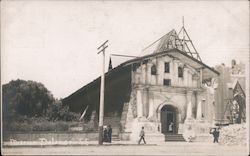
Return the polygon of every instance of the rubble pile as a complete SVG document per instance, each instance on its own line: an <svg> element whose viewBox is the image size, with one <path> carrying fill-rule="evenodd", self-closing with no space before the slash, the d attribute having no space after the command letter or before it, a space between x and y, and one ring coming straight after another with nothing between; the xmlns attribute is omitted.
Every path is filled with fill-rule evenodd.
<svg viewBox="0 0 250 156"><path fill-rule="evenodd" d="M220 131L219 143L223 145L239 145L243 146L246 145L247 137L247 133L246 124L233 124L235 125L231 125L224 127L222 127Z"/></svg>

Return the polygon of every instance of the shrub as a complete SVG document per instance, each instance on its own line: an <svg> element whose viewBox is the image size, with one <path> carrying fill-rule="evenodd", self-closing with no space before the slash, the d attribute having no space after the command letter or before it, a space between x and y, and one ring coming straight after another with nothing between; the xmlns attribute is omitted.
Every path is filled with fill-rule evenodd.
<svg viewBox="0 0 250 156"><path fill-rule="evenodd" d="M27 81L21 80L17 79L19 80L14 80L9 82L8 84L4 84L2 87L3 95L3 119L7 120L13 118L15 119L18 115L29 116L27 117L40 116L44 116L49 104L53 103L54 99L55 100L53 96L50 92L43 84L33 81Z"/></svg>
<svg viewBox="0 0 250 156"><path fill-rule="evenodd" d="M79 120L80 116L80 114L79 113L71 112L69 111L69 107L67 105L63 105L61 101L60 100L56 100L55 102L50 105L47 112L48 120L51 121L75 121Z"/></svg>

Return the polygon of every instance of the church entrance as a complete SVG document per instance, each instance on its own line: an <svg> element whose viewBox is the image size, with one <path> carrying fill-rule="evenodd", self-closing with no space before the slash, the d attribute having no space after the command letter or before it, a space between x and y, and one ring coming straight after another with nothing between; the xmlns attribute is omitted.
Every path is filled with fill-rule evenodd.
<svg viewBox="0 0 250 156"><path fill-rule="evenodd" d="M161 132L164 133L175 133L177 132L176 127L176 110L173 106L169 105L166 105L162 107L161 112Z"/></svg>

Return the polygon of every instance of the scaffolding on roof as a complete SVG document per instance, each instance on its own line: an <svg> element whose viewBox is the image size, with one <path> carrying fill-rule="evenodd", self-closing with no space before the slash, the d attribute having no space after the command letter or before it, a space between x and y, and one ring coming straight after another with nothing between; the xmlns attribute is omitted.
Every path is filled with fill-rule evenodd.
<svg viewBox="0 0 250 156"><path fill-rule="evenodd" d="M171 49L176 48L186 53L192 57L202 62L201 58L194 45L184 26L184 17L183 20L183 25L178 34L177 34L175 30L173 30L168 33L164 35L158 39L142 50L143 55L150 53L156 53L165 51Z"/></svg>

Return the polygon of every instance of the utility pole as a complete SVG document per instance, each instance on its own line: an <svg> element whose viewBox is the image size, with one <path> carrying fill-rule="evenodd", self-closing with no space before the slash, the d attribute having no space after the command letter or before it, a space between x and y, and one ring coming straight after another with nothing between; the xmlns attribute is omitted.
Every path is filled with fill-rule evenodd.
<svg viewBox="0 0 250 156"><path fill-rule="evenodd" d="M104 86L105 82L105 50L108 46L109 45L105 45L108 41L108 40L104 42L101 46L97 48L97 50L101 49L97 54L101 53L102 51L103 57L103 63L101 79L100 95L100 99L99 116L99 141L99 145L102 145L103 143L103 128L104 112L104 90L105 84Z"/></svg>

